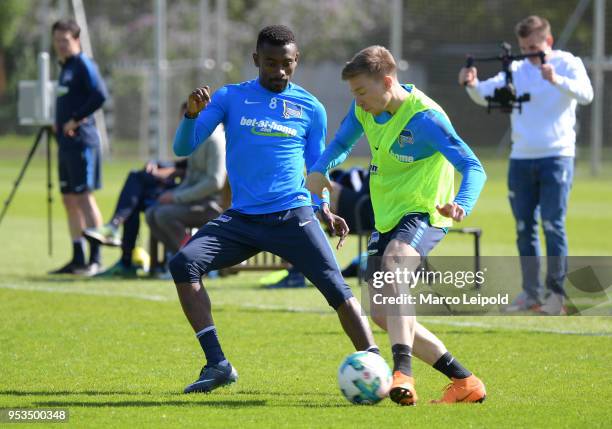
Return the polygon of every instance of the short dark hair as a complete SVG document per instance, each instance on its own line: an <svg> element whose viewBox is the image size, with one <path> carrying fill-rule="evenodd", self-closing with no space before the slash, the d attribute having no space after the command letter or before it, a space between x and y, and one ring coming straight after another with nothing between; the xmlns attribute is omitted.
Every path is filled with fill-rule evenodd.
<svg viewBox="0 0 612 429"><path fill-rule="evenodd" d="M537 34L544 38L551 35L551 27L549 21L545 18L534 15L532 15L525 18L518 23L515 28L515 33L518 38L525 38L530 36L533 34Z"/></svg>
<svg viewBox="0 0 612 429"><path fill-rule="evenodd" d="M295 37L293 33L287 26L281 25L272 25L264 28L260 31L257 39L256 50L258 50L265 43L276 46L283 46L291 43L295 44Z"/></svg>
<svg viewBox="0 0 612 429"><path fill-rule="evenodd" d="M386 47L375 45L366 48L358 52L344 67L342 71L342 80L348 80L360 75L366 75L370 77L382 77L388 75L396 76L396 63L391 53Z"/></svg>
<svg viewBox="0 0 612 429"><path fill-rule="evenodd" d="M73 38L78 39L80 35L81 30L78 24L72 19L63 19L55 22L52 27L52 35L56 31L66 32L70 32Z"/></svg>

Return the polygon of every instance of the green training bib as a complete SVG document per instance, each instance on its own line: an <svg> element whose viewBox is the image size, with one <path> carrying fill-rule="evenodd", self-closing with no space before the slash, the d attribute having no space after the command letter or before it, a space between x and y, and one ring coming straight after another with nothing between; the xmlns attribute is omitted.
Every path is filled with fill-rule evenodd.
<svg viewBox="0 0 612 429"><path fill-rule="evenodd" d="M407 124L416 113L427 110L435 110L447 116L442 108L413 85L408 85L411 89L406 99L390 120L383 124L376 123L373 115L356 106L355 113L365 132L372 154L370 169L370 190L375 219L375 227L382 234L393 229L407 213L429 213L431 226L440 227L450 227L453 220L440 215L435 208L437 204L443 205L454 200L454 168L440 152L420 160L407 162L391 152L391 147Z"/></svg>

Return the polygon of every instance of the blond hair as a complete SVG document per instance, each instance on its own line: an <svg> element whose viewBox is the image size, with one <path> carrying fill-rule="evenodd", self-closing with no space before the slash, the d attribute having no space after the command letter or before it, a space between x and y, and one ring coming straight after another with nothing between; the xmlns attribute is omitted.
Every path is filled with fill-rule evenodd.
<svg viewBox="0 0 612 429"><path fill-rule="evenodd" d="M534 15L532 15L525 18L518 23L515 27L515 35L519 38L526 38L534 34L538 34L543 39L551 35L551 27L549 22L547 19Z"/></svg>
<svg viewBox="0 0 612 429"><path fill-rule="evenodd" d="M344 67L342 71L342 79L347 80L362 74L374 77L380 77L388 75L396 76L396 64L394 59L389 50L382 46L375 45L366 48L358 52Z"/></svg>

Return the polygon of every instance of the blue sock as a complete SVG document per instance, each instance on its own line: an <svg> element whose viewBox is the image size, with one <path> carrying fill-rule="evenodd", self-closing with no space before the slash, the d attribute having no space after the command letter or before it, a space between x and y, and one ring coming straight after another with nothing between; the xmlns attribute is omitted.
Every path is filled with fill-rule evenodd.
<svg viewBox="0 0 612 429"><path fill-rule="evenodd" d="M207 361L207 365L215 365L226 360L220 345L217 334L216 329L214 325L203 329L196 334L196 335L205 354Z"/></svg>
<svg viewBox="0 0 612 429"><path fill-rule="evenodd" d="M84 240L82 239L78 239L74 241L73 242L73 258L72 262L76 265L85 265L85 259Z"/></svg>

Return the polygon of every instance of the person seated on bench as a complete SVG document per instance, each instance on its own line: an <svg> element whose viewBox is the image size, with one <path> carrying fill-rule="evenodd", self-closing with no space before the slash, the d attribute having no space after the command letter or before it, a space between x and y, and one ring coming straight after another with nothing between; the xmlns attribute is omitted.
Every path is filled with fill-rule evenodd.
<svg viewBox="0 0 612 429"><path fill-rule="evenodd" d="M215 198L225 181L225 147L223 133L218 129L212 136L186 159L168 163L148 162L143 169L130 172L121 191L111 220L100 228L89 228L84 231L85 238L107 245L121 247L122 253L119 261L97 276L102 277L136 277L137 267L132 264L132 252L135 247L140 225L140 213L154 207L171 206L182 211L184 216L178 221L184 221L187 226L193 219L194 226L200 226L222 211ZM174 251L179 249L173 244L181 241L185 235L185 226L175 239L167 238L165 231L160 234L154 209L148 217L153 220L156 237ZM181 117L186 112L186 102L181 107ZM119 228L123 224L123 234L121 239ZM175 224L171 226L163 225L164 228L175 228ZM183 181L177 185L177 180L184 177Z"/></svg>
<svg viewBox="0 0 612 429"><path fill-rule="evenodd" d="M163 243L168 253L175 254L184 242L186 228L199 228L223 212L221 201L221 191L226 181L225 154L225 136L220 126L209 138L206 142L199 146L188 158L188 168L184 179L179 186L161 195L157 203L148 208L145 213L146 219L153 237ZM167 267L162 267L160 275L167 271Z"/></svg>

